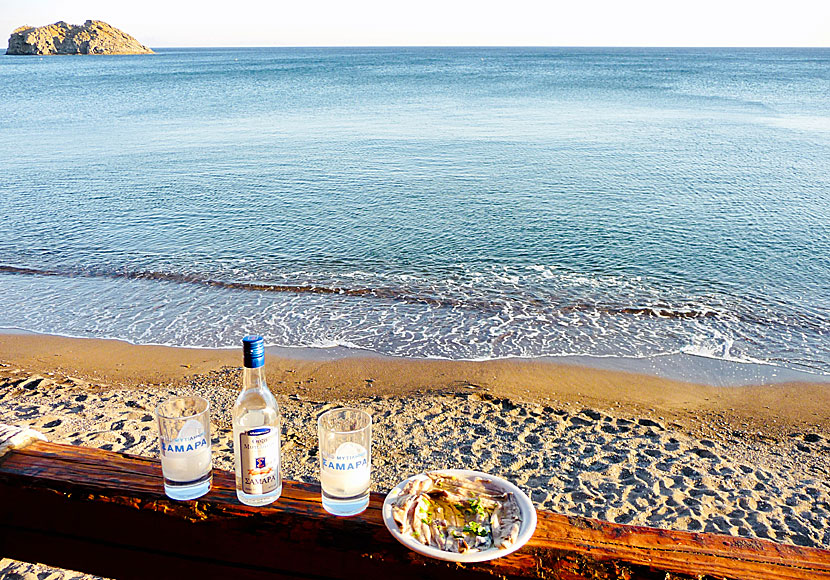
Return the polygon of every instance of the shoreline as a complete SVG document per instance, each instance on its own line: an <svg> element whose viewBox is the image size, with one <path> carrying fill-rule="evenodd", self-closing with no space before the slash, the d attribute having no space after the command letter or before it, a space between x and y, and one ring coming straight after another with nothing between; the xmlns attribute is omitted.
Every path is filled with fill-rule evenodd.
<svg viewBox="0 0 830 580"><path fill-rule="evenodd" d="M362 396L398 396L466 392L479 392L520 402L578 404L679 421L689 428L707 429L709 423L727 423L736 429L781 433L787 429L811 429L830 430L830 382L798 381L736 385L725 387L667 378L640 372L565 363L557 359L504 359L481 361L460 361L390 357L363 351L350 351L323 358L305 349L267 347L266 354L267 383L274 393L320 399ZM112 388L178 387L188 384L194 377L241 367L241 349L206 349L133 344L113 339L72 338L26 332L0 332L0 361L36 373L58 372Z"/></svg>
<svg viewBox="0 0 830 580"><path fill-rule="evenodd" d="M422 357L408 357L384 354L365 349L343 346L320 347L306 346L272 346L266 346L266 352L280 359L327 362L350 358L366 358L390 361L413 361L437 363L545 363L648 375L656 378L710 386L724 387L769 385L787 383L803 383L830 384L830 375L794 369L765 362L731 360L690 353L668 353L645 357L605 356L568 354L564 355L548 355L531 358L516 356L488 359L458 359ZM18 328L0 327L0 335L44 336L76 340L99 340L119 342L140 347L158 347L196 351L235 351L240 347L202 347L176 346L152 343L140 344L117 338L96 338L44 333Z"/></svg>
<svg viewBox="0 0 830 580"><path fill-rule="evenodd" d="M338 346L325 348L321 347L292 347L268 346L265 351L280 358L319 361L329 361L347 358L375 358L392 361L401 360L457 363L477 363L504 362L531 363L538 362L600 370L616 371L646 375L657 378L718 387L754 386L787 383L830 383L830 376L778 366L761 362L749 362L729 360L688 353L670 353L646 357L603 356L587 355L553 355L530 358L517 356L489 359L459 359L392 356L361 349Z"/></svg>

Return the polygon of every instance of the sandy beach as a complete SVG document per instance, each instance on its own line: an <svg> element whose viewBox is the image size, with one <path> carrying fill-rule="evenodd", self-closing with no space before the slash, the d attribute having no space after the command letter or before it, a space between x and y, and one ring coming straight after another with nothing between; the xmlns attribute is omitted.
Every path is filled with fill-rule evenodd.
<svg viewBox="0 0 830 580"><path fill-rule="evenodd" d="M409 475L432 468L470 468L508 478L526 491L538 508L618 522L686 530L714 532L827 548L830 540L830 383L806 383L721 387L674 381L647 375L520 360L477 362L426 361L365 356L328 360L267 357L267 379L280 404L283 421L283 477L310 482L317 479L316 417L325 409L346 404L362 407L373 415L373 490L384 492ZM0 422L36 428L53 441L157 457L155 406L171 394L198 393L211 401L214 467L232 470L230 410L240 385L241 352L132 345L118 341L75 339L27 334L0 334ZM0 570L8 578L76 578L78 574L3 559Z"/></svg>

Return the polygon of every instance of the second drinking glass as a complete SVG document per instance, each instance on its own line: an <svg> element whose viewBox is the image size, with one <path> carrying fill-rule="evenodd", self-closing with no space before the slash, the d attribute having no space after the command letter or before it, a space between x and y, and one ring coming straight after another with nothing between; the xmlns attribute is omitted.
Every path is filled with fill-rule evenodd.
<svg viewBox="0 0 830 580"><path fill-rule="evenodd" d="M320 463L320 475L323 507L331 514L341 516L350 516L360 513L368 507L371 465L371 416L363 410L348 408L329 410L318 418L318 428Z"/></svg>
<svg viewBox="0 0 830 580"><path fill-rule="evenodd" d="M188 500L200 497L210 490L212 478L211 442L209 408L209 402L198 396L181 396L170 398L159 405L156 410L159 433L160 456L166 496L176 500Z"/></svg>

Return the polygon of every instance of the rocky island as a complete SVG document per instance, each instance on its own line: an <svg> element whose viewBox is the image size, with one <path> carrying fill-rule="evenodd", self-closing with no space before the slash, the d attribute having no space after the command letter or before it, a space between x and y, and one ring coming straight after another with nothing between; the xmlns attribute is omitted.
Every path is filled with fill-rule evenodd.
<svg viewBox="0 0 830 580"><path fill-rule="evenodd" d="M9 39L6 55L42 55L65 54L153 54L152 50L138 42L135 38L102 21L94 20L86 20L83 25L72 25L62 21L40 27L23 26L14 30Z"/></svg>

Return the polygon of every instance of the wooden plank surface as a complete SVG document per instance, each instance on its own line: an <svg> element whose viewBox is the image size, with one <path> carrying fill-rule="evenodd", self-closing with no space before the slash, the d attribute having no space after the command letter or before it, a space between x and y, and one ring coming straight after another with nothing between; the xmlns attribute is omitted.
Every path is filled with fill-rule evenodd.
<svg viewBox="0 0 830 580"><path fill-rule="evenodd" d="M280 501L268 508L251 508L237 502L232 474L215 469L212 492L196 501L176 502L164 497L160 466L155 460L92 449L40 442L0 459L0 555L27 561L35 561L126 580L133 578L181 578L183 574L204 578L352 578L356 577L433 578L472 578L651 579L723 578L753 580L830 579L830 552L731 536L672 531L616 524L540 511L537 532L519 552L487 563L462 565L436 561L417 555L396 542L381 521L382 494L372 494L369 509L358 517L334 518L321 509L319 485L286 481Z"/></svg>

